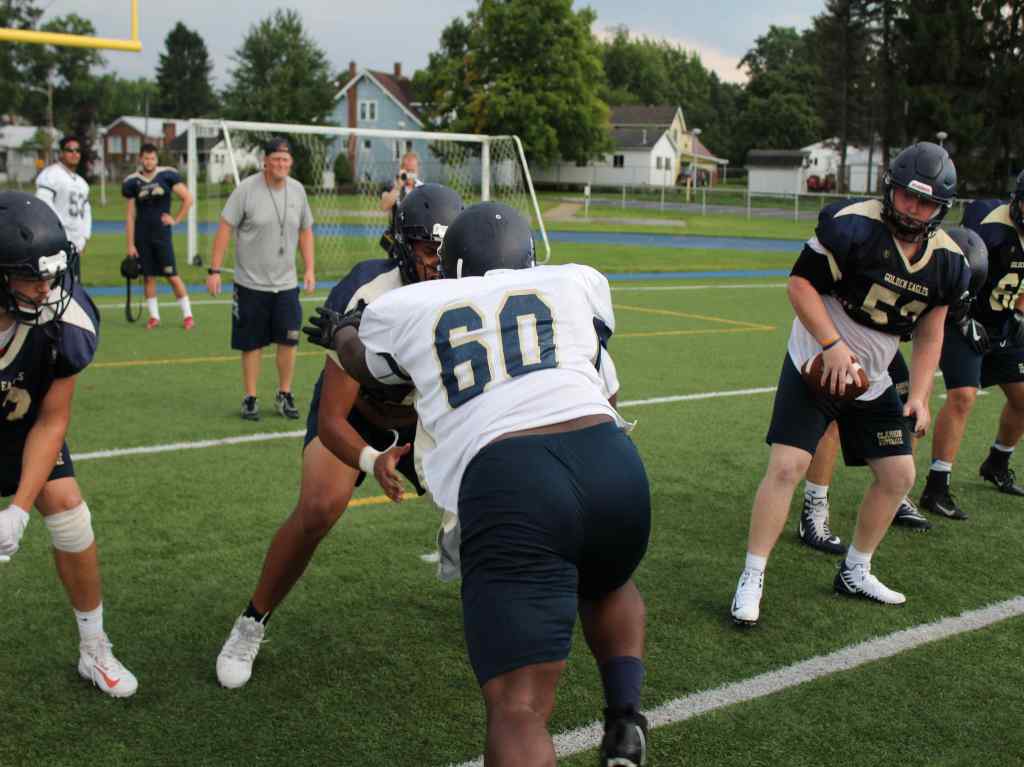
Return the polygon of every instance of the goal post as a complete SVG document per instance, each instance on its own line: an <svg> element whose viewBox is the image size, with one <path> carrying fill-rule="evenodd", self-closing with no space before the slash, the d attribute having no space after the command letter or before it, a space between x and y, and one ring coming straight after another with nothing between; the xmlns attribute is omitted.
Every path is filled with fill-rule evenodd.
<svg viewBox="0 0 1024 767"><path fill-rule="evenodd" d="M385 256L378 243L389 224L389 215L380 209L380 196L393 182L402 156L413 150L420 159L420 177L427 182L440 182L458 191L467 204L493 199L510 205L524 215L539 234L538 263L550 260L550 245L521 142L517 136L503 136L197 119L190 121L187 139L187 182L196 199L188 216L188 260L196 265L209 258L213 238L227 196L243 178L261 170L263 144L273 136L282 135L290 139L294 160L292 175L304 184L313 214L318 278L342 277L357 261ZM231 269L234 255L231 247L224 262Z"/></svg>

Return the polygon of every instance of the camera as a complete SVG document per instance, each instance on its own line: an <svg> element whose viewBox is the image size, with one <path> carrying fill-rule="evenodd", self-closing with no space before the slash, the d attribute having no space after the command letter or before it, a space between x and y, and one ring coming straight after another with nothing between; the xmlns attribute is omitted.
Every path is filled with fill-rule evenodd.
<svg viewBox="0 0 1024 767"><path fill-rule="evenodd" d="M404 183L410 181L410 180L415 181L418 175L410 171L402 170L399 175L399 179Z"/></svg>

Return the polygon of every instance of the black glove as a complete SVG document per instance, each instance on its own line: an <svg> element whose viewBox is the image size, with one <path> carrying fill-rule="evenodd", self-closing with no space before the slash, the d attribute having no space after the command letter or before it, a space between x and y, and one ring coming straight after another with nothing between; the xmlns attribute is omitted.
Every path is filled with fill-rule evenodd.
<svg viewBox="0 0 1024 767"><path fill-rule="evenodd" d="M976 354L985 354L990 350L991 346L987 331L983 325L975 319L965 316L957 321L957 326L969 345Z"/></svg>
<svg viewBox="0 0 1024 767"><path fill-rule="evenodd" d="M1010 318L1007 322L1006 329L1007 340L1014 346L1024 346L1024 314L1017 310L1013 310Z"/></svg>
<svg viewBox="0 0 1024 767"><path fill-rule="evenodd" d="M358 329L363 312L367 304L361 298L355 307L344 313L337 312L324 306L316 308L317 315L309 318L311 325L301 328L311 342L329 349L334 349L334 338L337 332L346 327L354 327Z"/></svg>

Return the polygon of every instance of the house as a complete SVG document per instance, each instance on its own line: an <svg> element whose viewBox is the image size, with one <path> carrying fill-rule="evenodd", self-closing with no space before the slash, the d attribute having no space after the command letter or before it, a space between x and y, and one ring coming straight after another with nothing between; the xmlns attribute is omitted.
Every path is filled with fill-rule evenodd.
<svg viewBox="0 0 1024 767"><path fill-rule="evenodd" d="M684 179L689 179L692 175L710 184L719 180L719 169L728 166L728 159L716 157L700 140L701 128L688 128L681 107L668 105L650 106L626 105L611 108L610 122L613 128L633 128L663 130L669 133L678 150L678 161L675 165Z"/></svg>
<svg viewBox="0 0 1024 767"><path fill-rule="evenodd" d="M166 118L151 116L121 116L108 125L101 129L103 154L104 158L111 161L128 160L134 161L137 157L142 144L152 143L159 147L167 146L181 133L187 130L188 121L176 118Z"/></svg>
<svg viewBox="0 0 1024 767"><path fill-rule="evenodd" d="M748 173L748 190L754 194L778 194L793 195L805 191L805 172L810 156L810 150L750 150L747 155L746 166Z"/></svg>
<svg viewBox="0 0 1024 767"><path fill-rule="evenodd" d="M258 146L248 146L238 143L240 136L236 136L232 146L234 161L232 165L222 131L215 127L201 126L196 128L196 149L199 160L199 172L200 176L205 172L206 181L211 183L234 182L234 169L238 169L240 178L244 178L262 166L262 153ZM189 128L181 133L166 147L175 158L177 167L186 169L188 162L188 148Z"/></svg>
<svg viewBox="0 0 1024 767"><path fill-rule="evenodd" d="M872 195L877 193L879 180L884 173L881 147L877 145L872 149L848 143L845 173L846 177L845 189L850 193ZM802 148L809 153L809 161L805 176L807 191L831 192L838 190L838 179L840 172L840 147L838 138L828 138Z"/></svg>
<svg viewBox="0 0 1024 767"><path fill-rule="evenodd" d="M55 129L43 127L19 125L2 125L0 129L0 182L23 184L31 182L43 167L53 161L55 154L55 148L62 134Z"/></svg>

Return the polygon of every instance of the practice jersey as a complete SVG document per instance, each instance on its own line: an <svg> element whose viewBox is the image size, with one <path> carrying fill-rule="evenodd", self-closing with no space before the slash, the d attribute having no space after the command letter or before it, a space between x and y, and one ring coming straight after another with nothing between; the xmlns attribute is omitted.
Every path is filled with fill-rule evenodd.
<svg viewBox="0 0 1024 767"><path fill-rule="evenodd" d="M171 236L171 228L162 223L161 214L170 213L173 187L183 180L176 169L168 167L157 167L151 178L147 179L139 170L125 178L122 188L122 193L125 198L134 199L136 203L136 235L143 235L152 239Z"/></svg>
<svg viewBox="0 0 1024 767"><path fill-rule="evenodd" d="M429 487L440 507L457 514L459 488L465 468L480 449L502 434L561 422L588 415L605 414L626 425L607 401L598 367L602 358L602 347L615 329L608 280L589 266L569 265L491 272L486 276L421 282L383 295L365 309L359 335L367 349L366 360L372 374L385 384L413 383L417 391L416 407L422 427L436 446L422 461Z"/></svg>
<svg viewBox="0 0 1024 767"><path fill-rule="evenodd" d="M1009 205L998 200L977 200L965 208L962 225L975 231L986 244L988 251L988 276L972 306L972 316L986 326L1001 333L1003 325L1010 315L1024 283L1024 240L1009 215Z"/></svg>
<svg viewBox="0 0 1024 767"><path fill-rule="evenodd" d="M76 283L68 306L60 320L46 319L46 315L38 325L17 323L14 334L0 358L0 441L4 453L19 453L28 434L38 417L40 406L55 379L75 376L92 361L98 344L99 332L99 313L82 286Z"/></svg>
<svg viewBox="0 0 1024 767"><path fill-rule="evenodd" d="M36 196L45 201L54 209L64 226L68 238L80 251L84 250L86 242L91 236L92 222L91 206L89 200L90 187L86 180L60 163L54 163L43 169L36 178Z"/></svg>
<svg viewBox="0 0 1024 767"><path fill-rule="evenodd" d="M887 369L898 348L900 336L911 334L922 316L934 308L955 303L966 293L970 272L963 251L944 231L939 230L919 246L921 255L912 263L903 255L881 216L882 202L875 200L848 200L829 205L821 211L815 234L807 243L791 274L808 279L822 295L824 304L840 335L859 359L872 385L860 399L872 400L892 384ZM798 368L821 350L820 344L796 317L790 337L789 354Z"/></svg>

